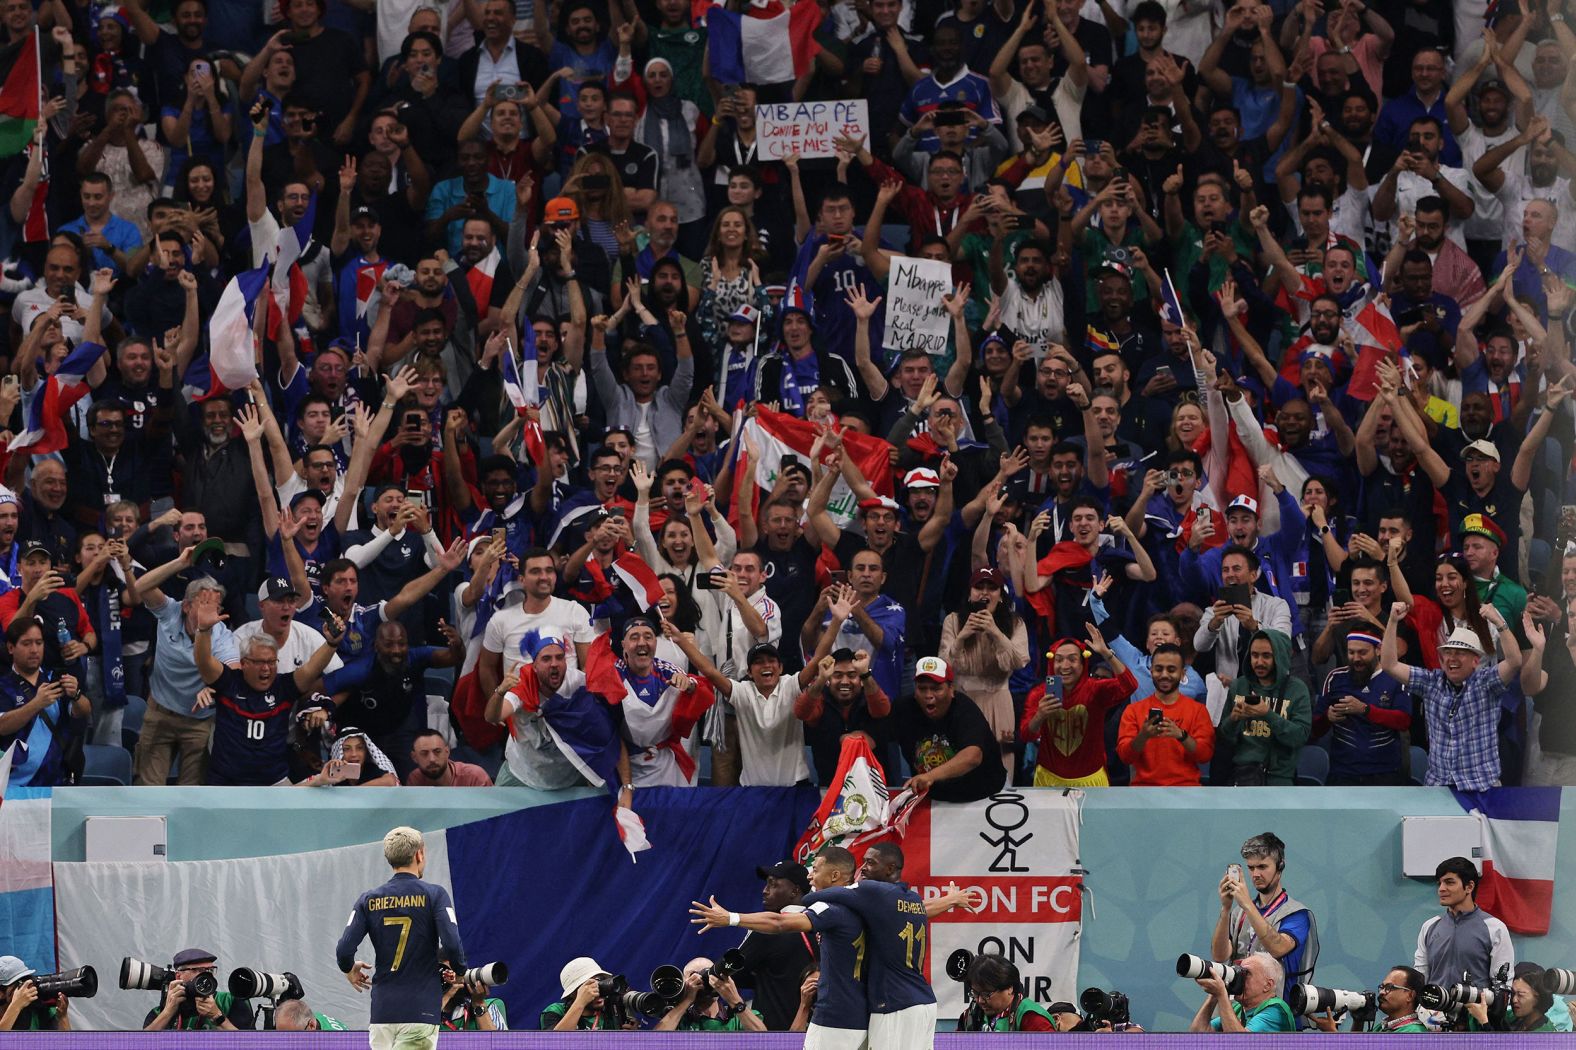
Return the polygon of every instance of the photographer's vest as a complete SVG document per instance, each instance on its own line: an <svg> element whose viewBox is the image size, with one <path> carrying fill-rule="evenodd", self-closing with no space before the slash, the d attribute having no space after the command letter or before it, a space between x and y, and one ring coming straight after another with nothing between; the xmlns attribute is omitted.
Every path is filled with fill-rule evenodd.
<svg viewBox="0 0 1576 1050"><path fill-rule="evenodd" d="M1306 906L1292 898L1283 888L1277 898L1261 913L1267 922L1279 931L1282 923L1289 917L1300 912L1308 913L1308 931L1306 940L1281 960L1285 975L1284 984L1275 991L1277 996L1284 994L1284 988L1302 983L1313 974L1319 951L1316 917ZM1267 950L1260 943L1245 913L1238 906L1234 911L1231 922L1233 958L1240 959L1254 952Z"/></svg>
<svg viewBox="0 0 1576 1050"><path fill-rule="evenodd" d="M1045 1007L1028 998L1021 998L1015 1007L1010 1018L1006 1015L997 1015L987 1019L977 1006L971 1007L966 1016L971 1026L964 1030L991 1032L1014 1032L1023 1030L1022 1023L1025 1016L1032 1014L1045 1018L1054 1031L1057 1027L1055 1020Z"/></svg>

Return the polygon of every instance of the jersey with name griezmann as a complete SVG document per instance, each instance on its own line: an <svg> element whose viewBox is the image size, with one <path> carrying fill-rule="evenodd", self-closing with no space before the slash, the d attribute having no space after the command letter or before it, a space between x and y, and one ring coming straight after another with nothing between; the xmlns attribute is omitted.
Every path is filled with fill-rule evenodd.
<svg viewBox="0 0 1576 1050"><path fill-rule="evenodd" d="M806 896L802 903L808 906L820 901L844 905L860 917L865 926L867 963L865 975L868 1002L871 1014L885 1014L937 1002L925 974L929 923L920 894L903 884L864 880L847 887L830 887Z"/></svg>
<svg viewBox="0 0 1576 1050"><path fill-rule="evenodd" d="M351 970L357 948L365 936L372 939L375 957L371 991L371 1024L425 1023L438 1024L441 1020L442 983L439 975L439 960L446 962L457 972L465 969L465 959L452 901L445 887L423 881L410 872L397 872L383 885L360 895L337 945L337 962L343 973Z"/></svg>

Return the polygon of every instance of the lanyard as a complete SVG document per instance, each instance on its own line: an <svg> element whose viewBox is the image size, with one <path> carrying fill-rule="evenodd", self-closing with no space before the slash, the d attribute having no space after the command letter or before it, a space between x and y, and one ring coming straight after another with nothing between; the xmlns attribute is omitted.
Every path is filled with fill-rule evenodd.
<svg viewBox="0 0 1576 1050"><path fill-rule="evenodd" d="M1283 889L1277 897L1266 907L1261 907L1254 901L1254 906L1267 922L1270 917L1288 898L1287 892ZM1254 931L1249 938L1247 947L1248 953L1252 952L1257 943L1257 935ZM1247 920L1246 912L1244 911L1238 921L1236 933L1240 933Z"/></svg>

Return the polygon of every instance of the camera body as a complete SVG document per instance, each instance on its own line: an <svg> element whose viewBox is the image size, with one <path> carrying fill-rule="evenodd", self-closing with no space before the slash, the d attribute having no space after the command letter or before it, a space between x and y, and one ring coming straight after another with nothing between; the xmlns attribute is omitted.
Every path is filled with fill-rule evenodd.
<svg viewBox="0 0 1576 1050"><path fill-rule="evenodd" d="M180 1015L189 1017L195 1014L195 999L211 997L218 991L218 980L214 973L207 971L201 972L188 981L180 981L175 978L176 970L130 957L124 957L119 976L119 987L124 990L157 990L164 994L170 986L178 984L184 985L187 995L180 1005Z"/></svg>
<svg viewBox="0 0 1576 1050"><path fill-rule="evenodd" d="M1229 995L1238 995L1244 990L1247 972L1240 967L1225 963L1219 963L1193 954L1183 954L1178 957L1176 968L1178 976L1195 980L1206 977L1214 977L1222 981Z"/></svg>
<svg viewBox="0 0 1576 1050"><path fill-rule="evenodd" d="M523 91L517 84L509 83L500 83L497 88L495 96L498 101L510 101L519 102L523 97Z"/></svg>
<svg viewBox="0 0 1576 1050"><path fill-rule="evenodd" d="M1096 987L1089 987L1080 994L1079 1005L1091 1029L1102 1024L1109 1023L1114 1031L1123 1031L1131 1024L1129 996L1117 990L1104 991Z"/></svg>
<svg viewBox="0 0 1576 1050"><path fill-rule="evenodd" d="M1487 1008L1491 1028L1501 1029L1510 1007L1511 984L1510 965L1502 966L1485 987L1472 984L1465 980L1450 985L1426 984L1419 996L1419 1005L1444 1014L1454 1022L1459 1022L1465 1007L1472 1003L1480 1003Z"/></svg>

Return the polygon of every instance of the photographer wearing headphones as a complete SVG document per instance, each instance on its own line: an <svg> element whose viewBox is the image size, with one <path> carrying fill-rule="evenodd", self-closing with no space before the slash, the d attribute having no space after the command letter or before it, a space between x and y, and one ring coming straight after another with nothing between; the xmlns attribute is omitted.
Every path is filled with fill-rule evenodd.
<svg viewBox="0 0 1576 1050"><path fill-rule="evenodd" d="M450 1031L508 1031L505 1006L502 1000L488 997L488 987L478 981L462 980L462 976L447 966L441 966L440 973L444 986L442 1009L442 1027Z"/></svg>
<svg viewBox="0 0 1576 1050"><path fill-rule="evenodd" d="M1381 1033L1399 1033L1408 1034L1425 1033L1430 1030L1417 1017L1418 1000L1425 983L1424 975L1410 966L1399 966L1390 970L1377 988L1376 1003L1378 1011L1386 1019L1373 1031ZM1312 1022L1319 1031L1332 1033L1337 1031L1337 1019L1328 1013L1311 1017ZM1355 1020L1352 1031L1357 1031Z"/></svg>
<svg viewBox="0 0 1576 1050"><path fill-rule="evenodd" d="M1263 950L1279 961L1288 982L1295 984L1310 980L1319 955L1317 925L1311 910L1291 897L1282 885L1286 846L1275 834L1268 832L1249 838L1240 849L1248 879L1241 878L1243 866L1231 865L1219 885L1221 909L1211 942L1211 955L1215 962L1227 962ZM1283 986L1277 983L1273 994L1282 994Z"/></svg>
<svg viewBox="0 0 1576 1050"><path fill-rule="evenodd" d="M999 954L979 954L970 961L965 980L971 1000L958 1022L958 1031L975 1032L1050 1032L1059 1030L1055 1020L1045 1007L1019 992L1019 971L1012 962Z"/></svg>
<svg viewBox="0 0 1576 1050"><path fill-rule="evenodd" d="M37 1004L38 994L37 987L31 979L37 971L27 967L17 956L0 956L0 1031L70 1031L67 996L60 995L55 1006L41 1006Z"/></svg>
<svg viewBox="0 0 1576 1050"><path fill-rule="evenodd" d="M1297 1031L1296 1019L1288 1005L1275 994L1285 978L1279 961L1268 952L1257 951L1235 964L1247 974L1242 991L1232 997L1219 977L1207 976L1196 979L1196 983L1207 993L1188 1030L1192 1033L1217 1031L1225 1033L1259 1032L1264 1033L1293 1033Z"/></svg>
<svg viewBox="0 0 1576 1050"><path fill-rule="evenodd" d="M245 1001L235 1000L228 991L218 990L211 996L190 997L190 981L205 972L217 977L217 960L213 953L197 948L189 948L179 952L173 957L170 968L175 972L175 978L165 986L159 1006L150 1011L144 1021L144 1031L174 1030L225 1030L252 1029L254 1025L252 1012Z"/></svg>

